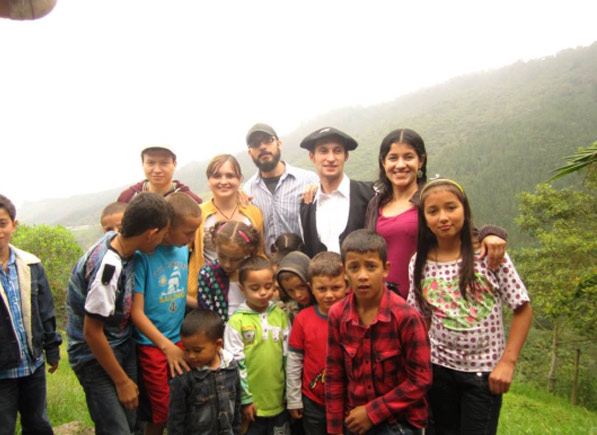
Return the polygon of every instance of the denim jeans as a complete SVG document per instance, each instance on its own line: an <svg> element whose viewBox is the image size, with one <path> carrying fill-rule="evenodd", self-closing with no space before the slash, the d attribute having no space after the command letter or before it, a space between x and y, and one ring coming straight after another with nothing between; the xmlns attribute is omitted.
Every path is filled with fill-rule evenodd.
<svg viewBox="0 0 597 435"><path fill-rule="evenodd" d="M367 433L367 435L420 435L422 432L422 430L414 427L409 424L396 422L394 423L384 422L370 429ZM354 435L354 433L349 431L346 429L344 430L345 435Z"/></svg>
<svg viewBox="0 0 597 435"><path fill-rule="evenodd" d="M326 434L327 432L326 410L324 406L318 404L303 394L302 398L303 404L303 426L305 435L313 435Z"/></svg>
<svg viewBox="0 0 597 435"><path fill-rule="evenodd" d="M476 373L460 372L433 364L433 384L429 393L429 397L435 425L435 432L439 435L464 434L487 435L496 433L502 400L502 396L498 394L493 394L489 391L488 372Z"/></svg>
<svg viewBox="0 0 597 435"><path fill-rule="evenodd" d="M255 422L251 422L245 435L290 435L290 427L288 410L281 413L272 417L256 417Z"/></svg>
<svg viewBox="0 0 597 435"><path fill-rule="evenodd" d="M54 434L47 415L46 394L45 364L42 364L34 373L29 376L13 379L6 379L0 380L0 434L14 434L16 425L17 411L21 416L22 434L33 434L37 435Z"/></svg>
<svg viewBox="0 0 597 435"><path fill-rule="evenodd" d="M126 410L118 399L116 388L112 380L100 364L95 359L74 370L85 392L88 409L95 426L96 434L117 435L129 435L133 431L136 417L136 410ZM131 350L121 363L124 371L136 383L137 362L133 345Z"/></svg>

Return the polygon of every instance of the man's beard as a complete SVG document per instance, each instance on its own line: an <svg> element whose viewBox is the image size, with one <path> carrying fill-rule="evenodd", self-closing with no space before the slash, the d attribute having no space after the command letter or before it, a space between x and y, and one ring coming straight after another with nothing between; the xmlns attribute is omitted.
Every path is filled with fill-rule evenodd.
<svg viewBox="0 0 597 435"><path fill-rule="evenodd" d="M272 171L276 167L280 160L281 154L279 150L275 151L277 152L271 153L260 153L257 158L252 157L254 164L258 167L260 171L266 173ZM269 161L262 162L258 159L266 154L271 154L273 158Z"/></svg>

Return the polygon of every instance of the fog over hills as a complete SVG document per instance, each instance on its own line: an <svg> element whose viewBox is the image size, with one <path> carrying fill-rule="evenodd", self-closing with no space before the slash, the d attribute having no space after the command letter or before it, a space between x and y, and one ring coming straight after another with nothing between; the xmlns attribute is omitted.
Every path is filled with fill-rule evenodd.
<svg viewBox="0 0 597 435"><path fill-rule="evenodd" d="M350 154L346 169L347 174L353 179L374 180L378 174L377 157L379 144L384 135L397 127L409 127L419 132L425 140L429 156L428 172L455 178L463 184L471 199L476 222L480 224L489 222L504 226L518 238L513 219L517 213L517 192L533 189L535 185L548 179L550 170L560 165L562 157L573 153L580 146L587 146L597 139L597 42L588 47L565 50L554 56L514 64L497 70L476 73L452 79L442 84L403 96L387 103L366 107L351 107L335 110L302 123L290 134L283 137L282 158L297 166L312 168L306 151L299 148L298 144L305 135L322 126L333 126L349 133L359 141L359 148ZM104 191L72 197L25 203L19 211L20 221L27 223L61 224L68 226L97 225L102 207L115 199L126 185ZM210 158L218 152L205 144L197 144L197 160L178 169L174 176L203 196L209 194L204 170ZM244 150L237 155L247 179L255 172L255 167ZM143 178L140 162L131 162L131 184Z"/></svg>

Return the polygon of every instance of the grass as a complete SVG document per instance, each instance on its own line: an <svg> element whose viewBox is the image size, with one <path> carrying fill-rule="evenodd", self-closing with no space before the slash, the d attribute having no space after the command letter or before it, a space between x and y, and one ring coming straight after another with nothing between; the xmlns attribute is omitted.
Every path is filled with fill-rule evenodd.
<svg viewBox="0 0 597 435"><path fill-rule="evenodd" d="M510 392L504 395L503 403L498 430L498 435L540 434L542 435L559 434L588 434L597 435L597 414L582 407L570 405L569 400L549 394L545 391L524 383L514 383ZM54 374L47 374L47 387L48 411L51 423L55 427L73 421L81 421L85 427L93 427L86 405L84 392L68 363L65 343L61 349L62 360L58 369ZM16 433L20 433L19 427Z"/></svg>

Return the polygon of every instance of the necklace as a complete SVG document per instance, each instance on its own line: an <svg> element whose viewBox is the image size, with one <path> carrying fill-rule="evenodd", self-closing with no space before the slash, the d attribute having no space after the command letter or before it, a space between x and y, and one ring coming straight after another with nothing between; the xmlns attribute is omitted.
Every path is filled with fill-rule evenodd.
<svg viewBox="0 0 597 435"><path fill-rule="evenodd" d="M217 211L224 217L226 221L231 221L238 208L238 204L237 202L229 218L215 203L215 201L214 200L213 204Z"/></svg>
<svg viewBox="0 0 597 435"><path fill-rule="evenodd" d="M121 251L121 255L123 258L127 258L126 252L122 244L121 237L121 236L119 233L117 236L117 241Z"/></svg>

